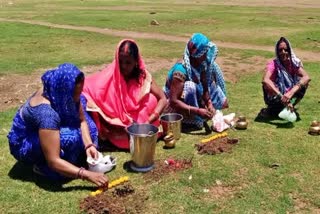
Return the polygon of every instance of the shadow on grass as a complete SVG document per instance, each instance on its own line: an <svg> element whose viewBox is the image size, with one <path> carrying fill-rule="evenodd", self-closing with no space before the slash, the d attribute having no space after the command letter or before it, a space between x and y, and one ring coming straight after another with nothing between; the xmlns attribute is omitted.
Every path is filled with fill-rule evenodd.
<svg viewBox="0 0 320 214"><path fill-rule="evenodd" d="M67 192L75 190L81 190L92 191L96 189L93 185L92 187L88 186L74 186L64 187L63 185L68 183L73 179L67 179L60 181L53 181L46 178L33 172L32 165L30 165L20 162L16 162L14 166L11 169L8 174L9 177L13 179L18 180L29 182L33 182L39 187L48 191L53 192Z"/></svg>
<svg viewBox="0 0 320 214"><path fill-rule="evenodd" d="M282 120L284 119L279 118L277 114L266 116L262 116L261 113L263 109L258 113L258 114L254 120L256 122L258 122L270 124L276 126L276 128L292 128L294 127L294 123L288 121ZM301 120L300 116L298 112L296 112L297 118L296 122L300 121Z"/></svg>
<svg viewBox="0 0 320 214"><path fill-rule="evenodd" d="M196 135L200 136L200 135L202 136L207 135L212 133L212 130L207 123L204 123L204 128L200 128L196 126L184 124L181 125L181 132L189 135Z"/></svg>

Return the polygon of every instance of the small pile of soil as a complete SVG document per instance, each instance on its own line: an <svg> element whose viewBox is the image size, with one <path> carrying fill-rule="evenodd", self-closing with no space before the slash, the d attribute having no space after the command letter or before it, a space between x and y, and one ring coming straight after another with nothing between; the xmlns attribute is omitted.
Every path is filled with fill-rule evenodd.
<svg viewBox="0 0 320 214"><path fill-rule="evenodd" d="M144 206L144 201L148 199L145 195L141 193L137 193L134 189L130 184L128 184L115 188L112 192L112 189L109 190L95 196L89 196L84 199L80 202L80 210L86 213L93 214L114 214L137 213L142 213Z"/></svg>
<svg viewBox="0 0 320 214"><path fill-rule="evenodd" d="M237 144L239 140L237 139L232 139L225 137L221 138L220 138L212 140L206 143L201 143L195 144L195 146L198 152L198 154L207 154L212 155L221 153L226 152L230 152L233 146L233 145Z"/></svg>
<svg viewBox="0 0 320 214"><path fill-rule="evenodd" d="M165 177L164 175L171 173L175 173L175 172L187 169L192 167L192 158L188 159L170 159L172 158L165 160L156 160L155 163L155 168L152 170L144 174L144 176L145 180L150 181L156 181L160 180Z"/></svg>
<svg viewBox="0 0 320 214"><path fill-rule="evenodd" d="M134 193L134 190L132 186L130 185L126 185L122 188L114 188L116 189L112 192L113 196L118 197L124 197L130 194Z"/></svg>

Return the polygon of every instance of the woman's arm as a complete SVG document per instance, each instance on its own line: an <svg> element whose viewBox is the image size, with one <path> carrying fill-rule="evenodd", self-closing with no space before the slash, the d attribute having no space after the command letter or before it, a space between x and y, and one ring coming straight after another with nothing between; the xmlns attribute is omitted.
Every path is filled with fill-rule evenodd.
<svg viewBox="0 0 320 214"><path fill-rule="evenodd" d="M81 103L80 104L80 122L81 120L80 126L82 138L86 151L86 155L95 158L93 159L97 159L98 157L98 153L96 149L96 147L93 143L91 138L89 128L85 118L83 107Z"/></svg>
<svg viewBox="0 0 320 214"><path fill-rule="evenodd" d="M180 99L182 95L184 86L185 79L182 78L178 75L174 75L173 78L170 88L170 105L175 109L180 110L186 115L196 114L206 118L212 118L213 114L213 113L208 110L204 108L199 108L192 106L189 105L185 103Z"/></svg>
<svg viewBox="0 0 320 214"><path fill-rule="evenodd" d="M103 173L98 173L92 172L79 168L72 164L60 158L60 135L59 130L40 129L39 132L40 144L48 165L51 169L66 177L75 178L79 178L79 173L81 169L82 171L80 177L91 182L96 184L98 186L104 186L108 185L108 181L107 177L105 177Z"/></svg>
<svg viewBox="0 0 320 214"><path fill-rule="evenodd" d="M264 75L262 83L264 87L270 91L275 95L281 94L281 93L275 84L272 80L271 77L273 73L268 70L268 68L267 68Z"/></svg>
<svg viewBox="0 0 320 214"><path fill-rule="evenodd" d="M300 78L301 77L300 81L295 85L286 93L284 95L282 98L282 102L287 104L294 95L296 93L301 89L304 87L307 87L310 81L311 81L309 76L305 70L301 67L300 67L297 72L297 74Z"/></svg>
<svg viewBox="0 0 320 214"><path fill-rule="evenodd" d="M157 98L158 102L156 108L155 108L153 113L150 116L148 120L149 123L152 123L158 119L160 114L162 113L167 104L167 100L165 95L161 88L158 86L154 80L152 80L151 86L151 90L150 90L153 95Z"/></svg>
<svg viewBox="0 0 320 214"><path fill-rule="evenodd" d="M205 106L206 109L213 113L214 116L216 110L215 109L212 103L209 92L207 79L206 78L206 72L202 70L200 78L203 89L202 102L203 102L202 105Z"/></svg>
<svg viewBox="0 0 320 214"><path fill-rule="evenodd" d="M304 67L300 67L298 70L298 76L302 77L301 78L299 82L300 85L304 87L307 87L309 83L311 80L308 74L303 68Z"/></svg>

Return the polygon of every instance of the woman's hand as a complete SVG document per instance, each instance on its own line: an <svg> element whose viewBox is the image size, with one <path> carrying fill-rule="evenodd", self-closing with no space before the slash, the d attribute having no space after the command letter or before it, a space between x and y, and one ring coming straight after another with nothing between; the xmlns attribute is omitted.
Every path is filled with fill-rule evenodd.
<svg viewBox="0 0 320 214"><path fill-rule="evenodd" d="M289 91L282 96L281 98L281 102L286 105L289 103L291 98L292 98L293 94L291 91L292 90Z"/></svg>
<svg viewBox="0 0 320 214"><path fill-rule="evenodd" d="M212 112L208 109L204 108L199 108L197 112L200 117L201 115L201 117L206 119L210 119L214 116L214 112Z"/></svg>
<svg viewBox="0 0 320 214"><path fill-rule="evenodd" d="M86 149L86 153L87 157L91 157L96 160L98 159L98 152L95 146L92 146Z"/></svg>
<svg viewBox="0 0 320 214"><path fill-rule="evenodd" d="M289 112L294 112L294 108L293 104L289 102L289 105L288 103L287 108L291 111Z"/></svg>
<svg viewBox="0 0 320 214"><path fill-rule="evenodd" d="M84 179L85 179L95 184L99 187L106 188L108 188L109 179L102 173L94 172L86 170L84 170L83 175Z"/></svg>
<svg viewBox="0 0 320 214"><path fill-rule="evenodd" d="M213 106L213 105L210 99L207 101L206 107L209 111L213 113L214 116L216 111L215 108Z"/></svg>
<svg viewBox="0 0 320 214"><path fill-rule="evenodd" d="M151 124L155 121L159 119L160 116L159 113L155 112L151 114L146 122L146 123Z"/></svg>

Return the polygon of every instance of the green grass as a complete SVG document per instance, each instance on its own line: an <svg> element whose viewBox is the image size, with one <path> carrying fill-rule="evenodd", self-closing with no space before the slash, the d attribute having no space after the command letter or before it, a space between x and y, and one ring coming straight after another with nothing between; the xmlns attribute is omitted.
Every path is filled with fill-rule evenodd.
<svg viewBox="0 0 320 214"><path fill-rule="evenodd" d="M249 119L249 128L244 131L227 131L230 137L240 138L240 142L231 152L212 156L198 155L194 147L195 143L206 136L199 132L192 135L183 133L174 150L164 150L162 140L158 144L156 150L156 160L170 157L193 158L193 168L171 175L166 175L161 182L145 183L141 174L128 173L121 167L125 162L131 159L130 154L121 152L110 153L118 158L117 169L107 174L111 180L123 175L129 175L133 186L136 190L144 189L150 198L146 201L145 213L306 213L319 212L320 202L319 162L320 152L319 137L308 135L308 129L311 121L319 118L319 95L317 85L320 75L318 71L320 63L306 63L304 65L312 80L305 97L302 101L298 110L302 119L292 125L278 119L270 123L254 122L254 118L264 105L261 88L261 72L255 72L243 75L237 83L227 83L230 108L223 113L234 112L238 115L243 114ZM182 6L178 3L168 5L168 1L41 1L20 1L0 7L0 17L41 20L55 23L150 32L159 32L176 35L190 35L195 31L202 31L215 40L261 45L273 45L284 30L294 46L307 50L319 51L319 9L306 9L250 7L204 5L200 4L195 7L188 1ZM26 24L0 21L1 36L0 41L0 74L20 73L26 74L67 61L74 63L80 67L90 65L100 65L111 61L117 44L122 38L80 31L66 30ZM16 109L0 112L0 178L0 213L79 213L79 202L95 188L90 184L80 180L75 180L63 185L62 189L58 186L35 177L31 172L31 168L18 164L10 154L6 136L10 128ZM138 39L138 43L143 56L147 58L171 59L180 57L184 49L184 43ZM251 63L251 57L257 56L267 60L273 56L273 52L220 48L219 56L234 58L235 70L239 62ZM165 82L167 70L163 69L152 74L161 87ZM150 26L149 21L152 17L162 22L160 26ZM257 67L255 71L261 71L265 68ZM279 164L278 168L272 168L272 164ZM158 12L153 17L150 11ZM210 189L209 193L205 193L203 189ZM219 187L224 191L219 193ZM217 182L223 184L218 187Z"/></svg>
<svg viewBox="0 0 320 214"><path fill-rule="evenodd" d="M51 28L42 26L35 26L28 24L0 22L0 28L3 29L0 40L1 49L0 52L1 56L0 61L0 74L13 73L29 73L36 70L50 67L54 67L58 64L64 62L71 62L81 67L87 65L97 65L112 61L117 44L122 38L113 37L100 34L78 31ZM156 47L162 46L161 41L155 40L144 41L140 46L140 40L137 40L142 53L151 58L168 58L176 56L183 51L183 44L168 42L162 48L161 52Z"/></svg>
<svg viewBox="0 0 320 214"><path fill-rule="evenodd" d="M197 4L181 2L163 1L158 0L151 3L144 1L83 1L81 2L69 0L70 1L45 1L40 4L33 1L19 1L15 4L10 6L6 5L0 10L0 17L7 18L11 18L46 21L54 23L82 26L94 26L102 28L109 28L123 30L150 32L158 32L175 35L188 36L194 32L203 32L215 40L253 44L259 44L268 45L276 40L280 34L292 38L292 42L303 49L316 51L320 50L319 44L320 40L319 20L320 18L317 8L298 8L298 9L287 7L252 7ZM150 22L153 18L160 22L160 26L151 26ZM156 14L150 14L150 12L156 12Z"/></svg>

